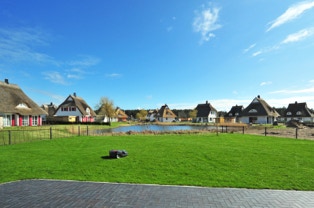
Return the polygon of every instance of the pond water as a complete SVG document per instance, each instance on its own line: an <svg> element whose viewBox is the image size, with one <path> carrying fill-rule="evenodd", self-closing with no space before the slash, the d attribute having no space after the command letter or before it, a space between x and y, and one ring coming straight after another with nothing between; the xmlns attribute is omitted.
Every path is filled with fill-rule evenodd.
<svg viewBox="0 0 314 208"><path fill-rule="evenodd" d="M115 128L109 129L107 129L95 130L94 134L111 133L123 133L131 131L135 132L154 131L159 132L176 131L180 131L199 130L210 130L216 127L212 126L203 126L183 125L134 125L132 126L123 126Z"/></svg>

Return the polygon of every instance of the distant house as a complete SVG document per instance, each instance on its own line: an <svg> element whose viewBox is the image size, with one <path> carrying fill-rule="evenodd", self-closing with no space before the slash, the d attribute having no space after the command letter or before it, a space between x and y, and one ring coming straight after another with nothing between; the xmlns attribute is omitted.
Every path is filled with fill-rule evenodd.
<svg viewBox="0 0 314 208"><path fill-rule="evenodd" d="M38 126L42 125L42 119L47 113L42 109L24 93L18 85L12 84L9 83L8 79L5 79L5 82L0 81L0 99L1 97L0 106L0 115L2 122L1 122L4 127L13 126Z"/></svg>
<svg viewBox="0 0 314 208"><path fill-rule="evenodd" d="M50 104L43 104L41 107L42 109L46 111L48 115L45 115L42 119L43 123L48 123L52 120L53 120L54 115L57 109L57 106L51 102Z"/></svg>
<svg viewBox="0 0 314 208"><path fill-rule="evenodd" d="M68 118L68 120L63 120L63 121L74 122L83 122L81 123L88 122L94 122L95 120L96 114L92 109L82 98L77 96L75 92L73 95L69 95L64 102L59 105L54 115L55 118L58 119L58 117L64 118ZM76 120L73 121L72 117Z"/></svg>
<svg viewBox="0 0 314 208"><path fill-rule="evenodd" d="M177 116L171 111L169 107L165 104L166 105L163 105L159 111L158 111L156 119L158 120L156 121L163 122L171 122L176 121Z"/></svg>
<svg viewBox="0 0 314 208"><path fill-rule="evenodd" d="M217 116L218 112L207 100L205 104L198 104L196 108L197 112L196 118L196 122L207 123L214 123Z"/></svg>
<svg viewBox="0 0 314 208"><path fill-rule="evenodd" d="M119 122L123 122L127 121L128 117L128 116L123 110L118 107L116 110L116 115L118 123Z"/></svg>
<svg viewBox="0 0 314 208"><path fill-rule="evenodd" d="M146 116L146 120L152 122L152 121L156 121L156 120L158 113L158 109L154 109L156 110L149 110Z"/></svg>
<svg viewBox="0 0 314 208"><path fill-rule="evenodd" d="M224 117L225 122L233 123L238 122L244 108L242 105L238 106L237 104L235 107L234 105L231 109Z"/></svg>
<svg viewBox="0 0 314 208"><path fill-rule="evenodd" d="M287 109L284 111L284 115L282 115L285 121L289 121L295 119L305 122L314 122L314 115L307 106L306 102L302 103L294 102L296 103L291 103L289 104Z"/></svg>
<svg viewBox="0 0 314 208"><path fill-rule="evenodd" d="M245 123L267 124L273 124L274 121L277 121L277 119L280 115L279 114L274 108L270 107L265 100L263 100L260 96L256 96L253 100L249 105L249 106L244 109L243 110L241 114L240 121L240 122Z"/></svg>

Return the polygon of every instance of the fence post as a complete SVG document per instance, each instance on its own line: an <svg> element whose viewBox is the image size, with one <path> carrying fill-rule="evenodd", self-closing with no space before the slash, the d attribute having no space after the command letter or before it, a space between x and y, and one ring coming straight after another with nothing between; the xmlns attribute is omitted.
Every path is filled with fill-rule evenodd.
<svg viewBox="0 0 314 208"><path fill-rule="evenodd" d="M267 134L267 127L265 127L265 132L264 133L266 137Z"/></svg>
<svg viewBox="0 0 314 208"><path fill-rule="evenodd" d="M52 138L52 127L50 127L50 141Z"/></svg>
<svg viewBox="0 0 314 208"><path fill-rule="evenodd" d="M87 136L89 135L89 131L88 126L87 124L87 128L86 132Z"/></svg>
<svg viewBox="0 0 314 208"><path fill-rule="evenodd" d="M226 126L226 133L228 133L228 126Z"/></svg>
<svg viewBox="0 0 314 208"><path fill-rule="evenodd" d="M244 125L242 128L242 132L244 135Z"/></svg>
<svg viewBox="0 0 314 208"><path fill-rule="evenodd" d="M8 131L9 137L9 145L11 145L11 130Z"/></svg>
<svg viewBox="0 0 314 208"><path fill-rule="evenodd" d="M80 136L80 126L78 126L78 136Z"/></svg>
<svg viewBox="0 0 314 208"><path fill-rule="evenodd" d="M295 136L297 140L298 138L298 128L296 128L296 136Z"/></svg>

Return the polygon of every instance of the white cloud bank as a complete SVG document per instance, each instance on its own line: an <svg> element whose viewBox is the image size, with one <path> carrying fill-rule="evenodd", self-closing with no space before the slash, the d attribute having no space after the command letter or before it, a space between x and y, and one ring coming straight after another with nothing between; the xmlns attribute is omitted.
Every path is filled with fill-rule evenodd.
<svg viewBox="0 0 314 208"><path fill-rule="evenodd" d="M270 22L271 26L266 30L267 32L273 29L291 21L297 18L306 11L313 8L314 6L314 1L304 1L293 5L290 7L281 15L276 19Z"/></svg>

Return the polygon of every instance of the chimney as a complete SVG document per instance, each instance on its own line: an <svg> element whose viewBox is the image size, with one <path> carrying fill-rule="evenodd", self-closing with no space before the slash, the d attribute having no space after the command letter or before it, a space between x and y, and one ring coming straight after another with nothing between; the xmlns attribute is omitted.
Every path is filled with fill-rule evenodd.
<svg viewBox="0 0 314 208"><path fill-rule="evenodd" d="M9 80L7 79L5 79L5 83L8 84L9 84Z"/></svg>
<svg viewBox="0 0 314 208"><path fill-rule="evenodd" d="M206 104L208 104L208 100L206 100Z"/></svg>
<svg viewBox="0 0 314 208"><path fill-rule="evenodd" d="M74 91L73 96L76 97L76 92L75 93Z"/></svg>
<svg viewBox="0 0 314 208"><path fill-rule="evenodd" d="M256 96L260 99L260 95Z"/></svg>

